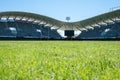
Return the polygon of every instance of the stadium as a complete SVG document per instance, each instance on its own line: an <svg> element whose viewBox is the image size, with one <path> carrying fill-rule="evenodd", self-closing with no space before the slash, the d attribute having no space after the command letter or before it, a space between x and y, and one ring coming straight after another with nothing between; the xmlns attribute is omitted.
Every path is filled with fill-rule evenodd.
<svg viewBox="0 0 120 80"><path fill-rule="evenodd" d="M75 39L79 40L84 39L120 39L120 10L116 10L114 11L113 11L106 13L90 18L89 18L85 20L74 22L65 22L57 20L53 18L37 14L34 13L24 12L11 11L7 12L0 12L0 39L53 39L57 40L68 39ZM59 30L63 31L64 35L65 36L60 36L62 35L58 32ZM75 32L80 32L76 34L75 33Z"/></svg>
<svg viewBox="0 0 120 80"><path fill-rule="evenodd" d="M0 10L0 80L120 80L120 1L116 0L1 0L0 5L1 9Z"/></svg>

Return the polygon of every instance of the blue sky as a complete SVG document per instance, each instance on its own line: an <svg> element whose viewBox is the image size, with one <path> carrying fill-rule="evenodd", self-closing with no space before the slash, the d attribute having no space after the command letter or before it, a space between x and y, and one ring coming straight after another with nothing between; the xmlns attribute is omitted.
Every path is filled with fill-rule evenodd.
<svg viewBox="0 0 120 80"><path fill-rule="evenodd" d="M65 18L65 17L69 16L71 17L71 21L77 21L86 19L97 15L105 13L110 11L110 8L120 6L120 1L118 0L0 0L0 12L5 11L20 11L29 12L45 15L59 20L66 21Z"/></svg>

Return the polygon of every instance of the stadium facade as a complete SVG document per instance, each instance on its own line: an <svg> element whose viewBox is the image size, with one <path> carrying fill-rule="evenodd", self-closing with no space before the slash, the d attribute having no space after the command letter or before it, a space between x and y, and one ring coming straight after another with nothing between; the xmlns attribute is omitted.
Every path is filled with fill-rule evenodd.
<svg viewBox="0 0 120 80"><path fill-rule="evenodd" d="M58 34L58 30L67 31L69 32L68 35L71 34L70 31L72 32L72 35L68 36L66 37L69 38L70 36L70 40L71 38L78 39L120 39L120 10L115 10L117 11L112 11L107 13L96 16L85 20L74 22L65 22L61 21L45 16L37 14L25 12L10 11L8 12L0 12L0 39L35 39L63 39L65 38L61 36L59 32ZM73 34L73 31L80 31L80 35L79 33L77 36Z"/></svg>

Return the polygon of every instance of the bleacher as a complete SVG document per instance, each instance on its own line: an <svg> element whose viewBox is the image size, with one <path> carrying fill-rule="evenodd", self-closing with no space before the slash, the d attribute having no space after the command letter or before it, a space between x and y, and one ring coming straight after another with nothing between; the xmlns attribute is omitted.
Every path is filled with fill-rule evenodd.
<svg viewBox="0 0 120 80"><path fill-rule="evenodd" d="M37 38L52 39L60 39L61 37L57 31L58 30L53 29L55 30L51 29L49 26L45 26L44 24L39 25L41 24L37 25L39 24L33 24L32 22L30 23L31 22L20 21L16 21L12 22L9 21L5 22L0 22L0 37L10 37L25 38Z"/></svg>
<svg viewBox="0 0 120 80"><path fill-rule="evenodd" d="M94 27L94 29L91 29L83 30L80 35L75 38L78 39L114 39L118 37L120 37L120 22L118 23L117 23L106 25L101 25L98 27Z"/></svg>
<svg viewBox="0 0 120 80"><path fill-rule="evenodd" d="M10 27L7 27L5 22L0 22L0 37L14 37L14 33L13 35L12 32L9 28Z"/></svg>

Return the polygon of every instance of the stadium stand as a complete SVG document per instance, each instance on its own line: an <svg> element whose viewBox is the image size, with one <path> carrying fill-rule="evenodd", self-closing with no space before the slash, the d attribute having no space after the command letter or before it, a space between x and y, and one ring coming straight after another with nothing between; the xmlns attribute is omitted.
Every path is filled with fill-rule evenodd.
<svg viewBox="0 0 120 80"><path fill-rule="evenodd" d="M82 32L76 36L71 36L70 40L73 37L75 39L120 39L120 10L116 10L114 11L113 11L96 16L85 20L74 22L65 22L61 21L45 16L37 14L25 12L16 12L18 11L10 12L0 12L0 39L5 38L24 38L45 39L65 39L58 32L58 30L66 31L67 30L78 31Z"/></svg>

